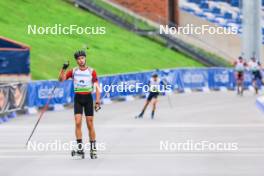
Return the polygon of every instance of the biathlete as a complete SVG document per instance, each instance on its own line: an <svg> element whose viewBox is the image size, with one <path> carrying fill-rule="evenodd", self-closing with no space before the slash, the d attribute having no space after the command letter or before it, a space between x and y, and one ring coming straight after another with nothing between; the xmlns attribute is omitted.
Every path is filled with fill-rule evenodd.
<svg viewBox="0 0 264 176"><path fill-rule="evenodd" d="M154 117L158 100L158 96L159 96L161 90L161 86L166 84L160 79L159 78L157 73L154 73L149 81L148 86L149 84L149 94L146 101L144 106L140 114L134 118L143 118L144 113L148 106L151 102L152 100L153 106L151 114L151 119L154 119Z"/></svg>
<svg viewBox="0 0 264 176"><path fill-rule="evenodd" d="M247 64L244 60L243 57L240 56L235 62L234 65L235 69L235 73L237 88L237 94L242 96L243 95L244 87L244 72L246 68Z"/></svg>
<svg viewBox="0 0 264 176"><path fill-rule="evenodd" d="M100 91L98 83L98 80L96 72L93 68L86 66L86 53L83 51L77 51L74 55L74 57L78 66L66 72L66 71L70 64L64 64L62 70L60 74L60 81L63 81L72 78L74 85L74 94L75 92L74 101L74 105L75 127L75 132L77 144L77 151L72 151L73 156L76 154L82 156L84 159L84 153L82 139L82 116L84 112L86 118L86 122L89 133L90 143L90 155L91 159L97 159L96 148L96 136L94 126L94 108L97 112L100 108ZM96 96L95 107L93 104L93 100L92 93L95 86L96 90Z"/></svg>
<svg viewBox="0 0 264 176"><path fill-rule="evenodd" d="M261 84L262 82L261 67L261 63L259 61L258 62L254 56L252 59L251 57L251 60L248 65L253 77L252 80L252 84L255 90L256 94L258 94L258 82L260 81Z"/></svg>

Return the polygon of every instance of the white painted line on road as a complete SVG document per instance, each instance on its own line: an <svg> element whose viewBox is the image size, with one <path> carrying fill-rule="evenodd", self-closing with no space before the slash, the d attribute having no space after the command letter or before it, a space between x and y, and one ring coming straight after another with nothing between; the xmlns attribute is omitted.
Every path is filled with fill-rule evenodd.
<svg viewBox="0 0 264 176"><path fill-rule="evenodd" d="M237 156L242 157L242 156L247 157L264 157L264 152L263 154L257 153L155 153L157 154L149 153L151 154L145 153L133 153L129 154L123 153L113 153L109 154L98 154L100 160L100 157L105 159L111 156L111 158L112 160L114 156L115 158L124 157L134 157L139 156L160 157L166 157L167 160L168 158L169 157L233 157ZM66 158L73 159L70 155L70 151L69 154L52 154L44 155L46 154L40 155L39 154L33 155L0 155L1 160L2 159L7 158L21 159L28 158L40 158L44 159L57 158ZM89 159L91 158L86 158Z"/></svg>
<svg viewBox="0 0 264 176"><path fill-rule="evenodd" d="M255 123L249 124L197 124L193 123L193 124L188 123L184 124L183 123L179 124L153 124L153 122L148 123L150 124L115 124L99 125L95 125L96 128L214 128L216 127L223 128L250 127L264 127L264 124ZM21 129L25 128L25 126L21 127L22 126L9 126L1 129L0 130L5 130L23 128ZM56 125L48 126L47 125L44 127L39 128L42 129L47 129L54 128L58 129L58 125L57 127ZM71 127L73 126L64 125L60 125L61 130L62 129L66 127Z"/></svg>

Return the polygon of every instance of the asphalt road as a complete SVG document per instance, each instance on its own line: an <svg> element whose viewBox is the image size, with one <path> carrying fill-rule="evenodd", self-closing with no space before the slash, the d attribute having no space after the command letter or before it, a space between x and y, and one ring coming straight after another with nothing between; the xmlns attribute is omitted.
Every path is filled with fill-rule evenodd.
<svg viewBox="0 0 264 176"><path fill-rule="evenodd" d="M169 107L168 97L160 97L156 116L154 120L150 120L150 108L146 113L143 119L135 119L134 117L142 108L144 100L140 99L128 102L118 102L108 105L104 105L101 111L95 116L95 126L97 135L98 151L99 159L91 160L88 155L89 151L86 151L87 155L84 160L71 157L70 150L50 149L43 149L48 143L62 145L75 139L74 134L74 121L72 109L56 112L46 112L32 139L30 148L25 148L25 143L37 119L38 115L28 115L20 116L6 123L0 125L0 175L6 176L64 175L100 175L125 175L142 176L150 175L211 176L224 176L229 175L246 176L263 176L264 150L264 114L256 108L255 102L257 97L251 92L246 92L244 97L236 96L234 92L210 92L206 93L196 92L198 93L174 94L169 96L174 107ZM83 122L84 141L89 142L86 126ZM209 144L202 149L196 146ZM38 150L33 149L33 145L38 146ZM225 146L224 150L221 146Z"/></svg>

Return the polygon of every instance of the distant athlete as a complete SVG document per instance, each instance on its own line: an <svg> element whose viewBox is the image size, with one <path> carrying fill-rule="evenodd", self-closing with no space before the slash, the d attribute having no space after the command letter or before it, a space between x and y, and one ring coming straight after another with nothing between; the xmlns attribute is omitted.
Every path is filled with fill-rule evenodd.
<svg viewBox="0 0 264 176"><path fill-rule="evenodd" d="M83 51L77 51L74 55L74 57L78 65L79 66L70 70L65 74L66 69L68 68L69 64L64 64L60 76L60 82L71 78L73 79L75 96L74 97L74 105L75 127L75 132L77 144L77 152L73 151L72 155L78 154L84 158L84 154L82 140L82 117L83 113L85 114L87 127L88 127L90 142L90 155L92 159L97 159L96 148L96 137L93 120L94 112L94 108L97 112L100 108L100 93L97 76L96 72L93 68L86 66L86 53ZM95 86L96 88L96 96L95 107L93 104L93 100L92 93Z"/></svg>
<svg viewBox="0 0 264 176"><path fill-rule="evenodd" d="M153 106L151 115L151 119L154 119L155 112L156 110L157 100L160 93L161 87L161 85L165 85L165 83L157 76L159 75L155 73L155 75L154 73L149 81L149 87L150 89L149 94L146 101L144 106L143 109L139 115L134 118L143 118L144 113L148 106L151 102L152 100Z"/></svg>
<svg viewBox="0 0 264 176"><path fill-rule="evenodd" d="M253 77L252 80L252 84L255 90L256 94L258 94L258 82L260 81L262 83L261 67L261 63L259 61L258 62L254 56L252 59L251 57L251 60L248 65L249 69L251 72Z"/></svg>
<svg viewBox="0 0 264 176"><path fill-rule="evenodd" d="M237 94L242 96L243 95L244 87L244 74L247 64L244 60L243 57L240 56L235 62L234 65L235 69L235 73L237 88Z"/></svg>

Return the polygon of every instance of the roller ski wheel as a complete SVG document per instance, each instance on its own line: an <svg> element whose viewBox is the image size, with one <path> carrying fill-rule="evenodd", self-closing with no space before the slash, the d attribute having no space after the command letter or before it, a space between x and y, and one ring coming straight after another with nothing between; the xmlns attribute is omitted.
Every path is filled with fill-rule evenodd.
<svg viewBox="0 0 264 176"><path fill-rule="evenodd" d="M85 157L85 153L83 151L79 151L73 150L71 152L71 156L73 157L77 156L82 158L80 159L84 159Z"/></svg>
<svg viewBox="0 0 264 176"><path fill-rule="evenodd" d="M96 150L92 150L91 149L90 154L91 159L97 159L98 158L96 152Z"/></svg>

